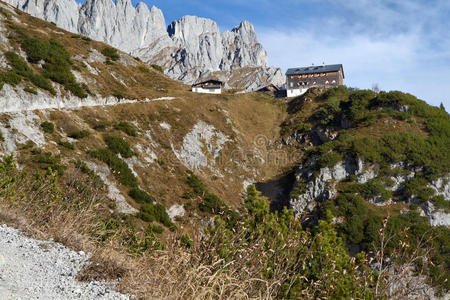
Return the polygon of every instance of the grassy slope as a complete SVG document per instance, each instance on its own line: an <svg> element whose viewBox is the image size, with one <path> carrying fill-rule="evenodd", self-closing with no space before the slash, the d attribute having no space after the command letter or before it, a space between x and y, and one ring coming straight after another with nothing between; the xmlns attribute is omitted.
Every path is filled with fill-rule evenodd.
<svg viewBox="0 0 450 300"><path fill-rule="evenodd" d="M261 180L273 178L296 164L303 153L303 145L284 146L281 142L281 136L286 137L295 131L299 123L319 124L324 120L311 118L320 111L320 107L329 103L334 104L339 97L324 98L322 93L316 90L287 104L262 94L255 93L235 95L227 94L215 96L189 93L189 87L169 79L151 68L149 72L142 71L143 64L128 57L137 66L128 66L118 62L111 65L97 62L89 64L99 70L99 75L93 75L78 60L74 60L74 65L88 82L89 89L98 95L106 96L120 93L125 97L138 99L171 96L177 100L148 103L140 103L101 108L86 108L74 111L62 111L54 110L49 113L37 112L42 121L46 120L55 124L55 132L46 134L46 144L39 150L32 144L21 145L17 154L20 165L42 169L49 166L49 160L42 160L42 153L51 152L53 157L59 157L54 161L66 169L59 180L63 184L70 183L71 176L77 172L72 161L78 159L100 163L88 155L87 151L106 147L102 137L105 133L122 136L136 152L136 144L149 147L157 154L159 160L144 167L134 166L139 178L139 185L167 207L173 204L186 204L188 212L177 224L182 230L195 232L201 222L194 217L194 213L198 213L197 205L200 199L186 200L181 195L190 188L185 183L187 168L178 161L171 148L180 149L184 137L199 120L212 125L231 139L222 152L224 165L218 164L217 169L224 173L226 168L233 172L222 178L216 178L211 170L204 169L199 175L208 186L210 191L220 196L226 204L236 208L241 207L242 180L256 175ZM108 46L100 42L83 40L48 23L21 13L16 16L19 21L12 21L29 35L43 39L56 38L73 57L77 56L84 60L88 59L90 48L100 51ZM421 116L403 119L387 114L375 114L375 118L346 130L350 136L377 138L388 132L404 132L425 138L429 136ZM88 130L91 136L74 141L75 151L56 145L61 140L67 140L67 135L76 130ZM139 131L136 138L114 129L114 125L122 121L131 122ZM294 158L271 163L271 159L279 148ZM133 223L138 230L145 231L146 224L134 218ZM368 207L374 214L382 216L386 212L376 207ZM237 151L241 164L228 164ZM10 39L16 52L19 47L12 32ZM162 121L171 125L170 132L159 125ZM10 116L4 114L1 118L6 127ZM127 195L128 188L118 184L122 194ZM128 201L137 209L140 205L127 196ZM126 84L125 86L111 76L112 72ZM103 209L97 213L108 216L108 209ZM265 163L261 163L257 153L264 158ZM105 130L95 130L102 124ZM32 66L35 71L39 73L38 67ZM143 162L141 153L137 159ZM112 205L105 199L104 205ZM264 146L259 142L263 136ZM339 129L327 124L333 130ZM147 131L153 139L148 138ZM163 234L169 238L167 231Z"/></svg>

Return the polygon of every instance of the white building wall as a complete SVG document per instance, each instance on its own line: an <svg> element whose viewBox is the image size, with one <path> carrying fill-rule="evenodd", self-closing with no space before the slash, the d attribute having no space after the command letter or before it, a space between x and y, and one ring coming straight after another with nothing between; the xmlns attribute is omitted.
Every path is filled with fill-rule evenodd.
<svg viewBox="0 0 450 300"><path fill-rule="evenodd" d="M305 93L308 89L309 88L305 88L289 89L288 87L287 91L287 95L288 99L290 97L294 97L299 96Z"/></svg>
<svg viewBox="0 0 450 300"><path fill-rule="evenodd" d="M192 90L192 92L199 93L216 94L221 94L221 89L206 89L198 87L193 87Z"/></svg>

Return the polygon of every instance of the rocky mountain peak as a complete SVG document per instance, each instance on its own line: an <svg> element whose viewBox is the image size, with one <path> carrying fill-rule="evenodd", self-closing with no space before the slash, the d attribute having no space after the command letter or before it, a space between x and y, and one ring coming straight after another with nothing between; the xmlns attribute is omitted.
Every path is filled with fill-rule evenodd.
<svg viewBox="0 0 450 300"><path fill-rule="evenodd" d="M256 67L261 69L248 73L251 78L245 78L246 85L232 88L253 88L273 82L278 85L282 84L284 80L280 72L268 69L267 54L263 47L258 41L254 27L250 22L244 21L229 31L221 32L216 22L210 19L187 15L173 22L167 28L163 12L154 5L150 10L145 3L139 2L135 8L130 0L88 0L81 6L73 0L5 0L10 4L36 17L55 23L60 27L69 31L87 36L93 39L105 42L123 51L131 54L150 64L157 64L163 67L166 74L172 78L190 84L194 82L201 76L210 72L224 71L229 78L235 70L248 67ZM275 78L274 81L267 81L260 78Z"/></svg>
<svg viewBox="0 0 450 300"><path fill-rule="evenodd" d="M248 21L242 21L239 25L233 28L232 31L240 36L244 39L245 38L244 42L248 44L257 43L258 43L258 41L256 33L253 25Z"/></svg>

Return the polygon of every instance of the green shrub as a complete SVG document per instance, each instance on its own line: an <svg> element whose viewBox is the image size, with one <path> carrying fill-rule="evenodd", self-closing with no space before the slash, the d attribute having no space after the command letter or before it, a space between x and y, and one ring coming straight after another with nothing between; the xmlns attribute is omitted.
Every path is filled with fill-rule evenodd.
<svg viewBox="0 0 450 300"><path fill-rule="evenodd" d="M76 130L78 131L73 131L68 134L68 137L76 139L80 139L85 138L90 136L90 132L86 130Z"/></svg>
<svg viewBox="0 0 450 300"><path fill-rule="evenodd" d="M45 133L50 133L50 134L54 132L54 124L52 122L44 121L46 122L42 122L40 125L42 129Z"/></svg>
<svg viewBox="0 0 450 300"><path fill-rule="evenodd" d="M155 199L145 191L138 188L132 188L129 192L129 196L131 197L137 202L142 204L143 203L147 203L151 204L151 203L155 202Z"/></svg>
<svg viewBox="0 0 450 300"><path fill-rule="evenodd" d="M92 39L86 36L83 36L82 39L83 40L87 42L88 42L92 41Z"/></svg>
<svg viewBox="0 0 450 300"><path fill-rule="evenodd" d="M156 70L162 73L164 72L163 68L161 66L154 64L152 64L151 67Z"/></svg>
<svg viewBox="0 0 450 300"><path fill-rule="evenodd" d="M123 139L122 137L116 136L104 136L104 140L108 147L111 151L117 154L120 153L124 158L128 158L132 157L135 153L131 150L131 148L128 142Z"/></svg>
<svg viewBox="0 0 450 300"><path fill-rule="evenodd" d="M101 52L103 55L113 61L118 61L116 60L120 59L120 56L115 48L110 47L106 47L102 49Z"/></svg>
<svg viewBox="0 0 450 300"><path fill-rule="evenodd" d="M78 159L75 163L75 167L80 170L84 173L89 175L93 177L95 175L94 171L93 171L88 167L86 163Z"/></svg>
<svg viewBox="0 0 450 300"><path fill-rule="evenodd" d="M180 237L180 241L182 245L183 246L187 248L192 248L193 246L193 241L188 234L185 234Z"/></svg>
<svg viewBox="0 0 450 300"><path fill-rule="evenodd" d="M295 129L300 132L303 133L308 131L311 130L312 126L311 124L307 123L300 122L296 124Z"/></svg>
<svg viewBox="0 0 450 300"><path fill-rule="evenodd" d="M125 96L120 92L115 91L112 95L120 100L125 98Z"/></svg>
<svg viewBox="0 0 450 300"><path fill-rule="evenodd" d="M320 156L317 160L316 167L320 169L321 168L328 167L332 167L336 165L338 163L342 161L344 157L343 156L341 153L334 151L327 153Z"/></svg>
<svg viewBox="0 0 450 300"><path fill-rule="evenodd" d="M164 232L164 228L162 226L156 225L149 225L148 230L150 232L158 234L162 234Z"/></svg>
<svg viewBox="0 0 450 300"><path fill-rule="evenodd" d="M202 202L199 204L199 208L202 212L206 212L214 214L218 214L222 212L226 209L226 206L224 202L216 195L211 193L207 193L204 197Z"/></svg>
<svg viewBox="0 0 450 300"><path fill-rule="evenodd" d="M50 44L47 40L43 40L35 38L27 38L22 41L21 45L22 49L26 52L27 56L27 60L32 63L37 63L42 60L43 62L48 56L49 52Z"/></svg>
<svg viewBox="0 0 450 300"><path fill-rule="evenodd" d="M75 78L71 71L71 67L72 63L70 59L70 55L62 45L57 41L53 39L49 40L43 40L26 36L21 42L22 49L26 52L28 61L32 63L36 63L42 60L45 61L43 75L53 81L63 85L65 89L71 92L76 96L83 98L87 97L87 95L83 88L77 83ZM44 88L54 93L51 89L51 86L40 77L30 78L30 79L34 84L42 88Z"/></svg>
<svg viewBox="0 0 450 300"><path fill-rule="evenodd" d="M97 131L105 131L106 129L109 125L104 123L99 123L101 124L95 124L92 128Z"/></svg>
<svg viewBox="0 0 450 300"><path fill-rule="evenodd" d="M126 122L121 122L119 123L114 125L114 127L116 130L120 130L127 134L127 135L135 137L137 136L137 131L135 127L130 124Z"/></svg>
<svg viewBox="0 0 450 300"><path fill-rule="evenodd" d="M135 60L141 62L141 59L138 57L134 57Z"/></svg>
<svg viewBox="0 0 450 300"><path fill-rule="evenodd" d="M141 72L148 73L151 71L146 67L144 66L139 66L138 68Z"/></svg>
<svg viewBox="0 0 450 300"><path fill-rule="evenodd" d="M367 183L363 184L358 184L354 185L349 188L352 192L356 192L363 196L366 199L368 199L376 197L380 197L382 201L386 201L392 198L392 192L385 189L386 185L383 181L378 178L375 178L370 180Z"/></svg>
<svg viewBox="0 0 450 300"><path fill-rule="evenodd" d="M9 71L11 72L1 73L0 74L0 83L4 83L8 84L12 86L16 86L17 84L21 82L22 78L21 76L14 72L13 72Z"/></svg>
<svg viewBox="0 0 450 300"><path fill-rule="evenodd" d="M36 86L43 89L48 91L52 94L55 95L56 93L50 81L46 78L41 75L37 74L30 74L28 77L29 80Z"/></svg>
<svg viewBox="0 0 450 300"><path fill-rule="evenodd" d="M29 87L25 87L24 90L24 91L32 94L37 95L37 90L33 88Z"/></svg>
<svg viewBox="0 0 450 300"><path fill-rule="evenodd" d="M70 150L74 150L75 148L73 144L67 141L58 141L58 145L59 145Z"/></svg>
<svg viewBox="0 0 450 300"><path fill-rule="evenodd" d="M439 195L431 198L431 202L435 205L436 208L440 209L444 209L447 213L450 212L450 201L446 200L444 196L443 195Z"/></svg>
<svg viewBox="0 0 450 300"><path fill-rule="evenodd" d="M0 130L0 141L3 142L4 142L4 138L2 133Z"/></svg>
<svg viewBox="0 0 450 300"><path fill-rule="evenodd" d="M72 35L71 38L75 39L79 39L82 37L79 35Z"/></svg>
<svg viewBox="0 0 450 300"><path fill-rule="evenodd" d="M175 228L175 226L170 219L168 215L164 206L160 204L153 205L148 203L145 203L141 205L141 211L136 215L144 221L149 222L151 222L156 221L164 225L170 229L172 232Z"/></svg>
<svg viewBox="0 0 450 300"><path fill-rule="evenodd" d="M110 167L114 174L117 179L124 185L129 187L134 188L138 186L138 181L126 163L115 154L115 153L108 149L99 149L101 150L91 151L88 153L93 157L98 159L106 163Z"/></svg>
<svg viewBox="0 0 450 300"><path fill-rule="evenodd" d="M105 64L110 65L114 65L114 62L108 59L105 61Z"/></svg>
<svg viewBox="0 0 450 300"><path fill-rule="evenodd" d="M431 200L435 193L434 189L428 186L428 181L423 177L419 175L419 176L416 175L415 177L411 179L404 183L404 187L405 195L408 197L414 197L422 202L426 202Z"/></svg>
<svg viewBox="0 0 450 300"><path fill-rule="evenodd" d="M51 152L47 152L43 154L38 154L35 159L36 162L41 165L42 168L47 170L50 169L53 171L57 171L58 175L63 175L65 167L63 167L60 163L60 157L53 157Z"/></svg>
<svg viewBox="0 0 450 300"><path fill-rule="evenodd" d="M12 16L1 7L0 8L0 14L4 15L7 19L10 19L11 17Z"/></svg>
<svg viewBox="0 0 450 300"><path fill-rule="evenodd" d="M196 195L203 196L207 191L207 186L195 175L190 171L188 173L187 182L188 186L190 186L193 190Z"/></svg>

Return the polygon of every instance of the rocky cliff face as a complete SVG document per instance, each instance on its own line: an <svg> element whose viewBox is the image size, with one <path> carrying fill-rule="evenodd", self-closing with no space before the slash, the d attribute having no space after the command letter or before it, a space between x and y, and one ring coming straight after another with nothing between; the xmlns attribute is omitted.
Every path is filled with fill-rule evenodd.
<svg viewBox="0 0 450 300"><path fill-rule="evenodd" d="M252 90L269 83L280 85L284 83L284 79L279 69L273 68L268 68L266 51L258 41L253 25L246 20L231 30L221 33L219 28L213 20L191 16L186 16L171 23L166 29L166 23L162 11L154 6L150 9L143 3L139 3L135 8L129 0L118 0L114 2L110 0L87 0L81 7L73 0L6 0L6 2L34 16L54 23L58 26L69 31L87 36L93 39L105 42L125 52L131 53L149 64L157 64L163 66L166 74L172 78L191 84L198 80L200 76L214 72L223 71L225 75L224 81L228 81L237 72L241 69L250 67L254 68L253 77L243 81L247 90ZM231 84L231 88L239 88Z"/></svg>
<svg viewBox="0 0 450 300"><path fill-rule="evenodd" d="M311 159L297 168L297 183L294 189L302 192L291 194L290 204L296 214L301 214L305 212L310 212L316 207L317 203L329 200L334 198L338 195L337 185L353 175L357 183L364 184L378 177L377 166L365 164L361 159L353 159L347 158L331 167L324 167L317 171L315 167L316 159ZM398 196L383 201L379 194L366 199L377 206L384 206L390 204L394 201L402 201L419 205L420 214L428 217L432 226L450 226L450 213L445 210L437 208L429 201L423 203L413 196L407 197L401 194L404 187L404 183L413 178L417 175L416 170L407 166L404 162L401 162L390 165L391 169L403 169L402 173L390 176L389 179L393 184L385 189ZM444 197L444 201L450 201L450 177L447 176L434 181L428 186L434 190L435 194Z"/></svg>

